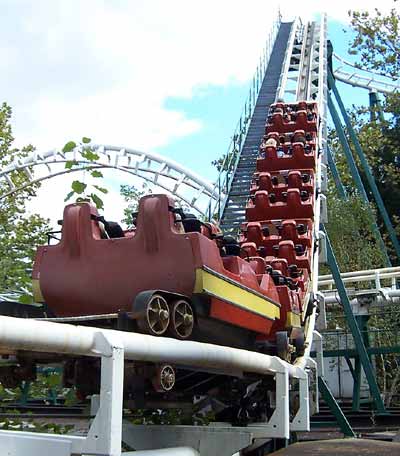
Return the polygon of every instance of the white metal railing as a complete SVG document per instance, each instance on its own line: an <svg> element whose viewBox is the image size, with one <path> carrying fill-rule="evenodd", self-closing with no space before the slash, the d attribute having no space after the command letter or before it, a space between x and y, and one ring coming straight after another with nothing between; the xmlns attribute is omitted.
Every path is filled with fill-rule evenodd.
<svg viewBox="0 0 400 456"><path fill-rule="evenodd" d="M389 79L395 82L399 81L400 84L400 80L399 76L395 77L393 77L387 74L379 72L375 70L371 69L366 69L360 68L355 64L346 60L335 53L333 53L333 57L337 60L342 64L344 64L341 66L349 66L358 70L359 71L365 72L371 74L375 74L375 75Z"/></svg>
<svg viewBox="0 0 400 456"><path fill-rule="evenodd" d="M259 427L264 437L289 438L290 431L299 430L309 430L309 392L308 377L305 369L287 363L276 357L254 352L217 345L152 336L136 333L110 330L26 319L0 316L0 346L3 353L7 350L22 350L83 356L102 357L100 407L86 437L32 433L16 431L0 431L0 445L2 449L15 448L17 440L23 439L34 446L40 438L42 442L51 441L53 453L62 455L85 454L121 456L122 414L124 359L157 363L161 362L198 369L215 371L229 375L241 376L246 372L275 376L276 385L276 404L275 411L267 422L255 424L255 428ZM299 382L299 408L293 420L290 419L289 404L289 377L297 378ZM64 452L60 452L63 445Z"/></svg>
<svg viewBox="0 0 400 456"><path fill-rule="evenodd" d="M357 284L355 283L373 282L376 290L378 290L383 287L381 281L385 279L391 279L391 288L396 289L397 287L397 281L400 280L400 267L390 267L386 268L374 269L342 273L341 275L343 283L350 283ZM319 277L318 283L320 287L332 286L335 282L332 275L323 275Z"/></svg>

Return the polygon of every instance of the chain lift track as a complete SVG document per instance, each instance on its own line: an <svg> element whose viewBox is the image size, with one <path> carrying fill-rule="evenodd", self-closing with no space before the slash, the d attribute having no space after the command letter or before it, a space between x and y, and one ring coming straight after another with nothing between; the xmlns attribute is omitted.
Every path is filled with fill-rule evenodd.
<svg viewBox="0 0 400 456"><path fill-rule="evenodd" d="M278 230L282 230L282 225L289 226L295 218L310 219L307 213L307 191L312 193L312 197L309 201L313 208L308 214L313 214L310 235L310 285L302 306L305 318L307 311L305 307L306 299L310 296L314 306L312 312L309 308L305 326L305 357L295 360L298 365L305 366L307 357L311 348L315 323L318 292L318 248L320 240L323 236L319 230L321 216L326 217L325 197L323 193L326 182L326 167L324 163L327 143L327 57L326 16L318 23L314 22L302 24L300 20L287 24L282 24L278 37L285 35L287 46L283 51L277 39L271 57L272 62L279 62L282 70L278 78L272 81L268 69L258 97L251 123L233 178L231 187L223 207L221 225L225 230L234 234L241 230L242 247L247 248L251 254L249 225L253 231L251 240L256 241L256 248L260 253L260 246L269 246L271 238L277 249L276 254L266 251L267 258L273 267L283 263L289 266L293 263L302 264L299 256L291 256L285 250L296 246L285 245L285 239L296 239L289 237L284 237L272 227L278 225ZM287 122L290 111L309 109L313 103L317 106L318 120L316 132L315 159L309 159L300 146L292 144L296 130L304 130L308 135L306 121L300 129L300 121ZM311 170L313 185L309 186L303 183L295 184L295 175L303 173L306 168ZM285 202L296 193L303 191L304 199L295 210L297 203L293 203L292 210L285 208ZM279 136L283 134L291 135L292 145L281 144ZM273 99L268 98L272 83L276 87ZM276 146L268 147L276 140L279 145L278 150ZM282 262L278 258L281 254L287 258ZM297 132L301 142L306 138L301 138L302 132ZM288 154L298 154L299 160ZM307 100L306 104L298 105L302 100ZM306 140L305 144L310 147L310 143ZM265 133L262 129L267 124ZM297 116L293 111L293 119ZM285 162L291 165L280 164ZM288 185L289 178L292 183ZM274 135L277 130L278 136Z"/></svg>

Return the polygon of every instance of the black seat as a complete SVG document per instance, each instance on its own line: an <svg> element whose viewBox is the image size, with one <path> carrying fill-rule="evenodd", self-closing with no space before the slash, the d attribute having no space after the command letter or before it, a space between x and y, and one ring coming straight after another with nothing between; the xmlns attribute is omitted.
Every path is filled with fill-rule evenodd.
<svg viewBox="0 0 400 456"><path fill-rule="evenodd" d="M194 215L189 213L190 214L184 214L184 217L182 217L182 222L185 232L201 232L201 225L202 225L201 221L197 219L198 218Z"/></svg>
<svg viewBox="0 0 400 456"><path fill-rule="evenodd" d="M223 245L226 257L227 256L240 256L240 252L241 248L239 244L235 238L231 236L224 236L223 241Z"/></svg>
<svg viewBox="0 0 400 456"><path fill-rule="evenodd" d="M104 225L106 233L108 234L109 238L119 238L124 237L124 231L123 231L121 226L116 222L109 221L105 221Z"/></svg>

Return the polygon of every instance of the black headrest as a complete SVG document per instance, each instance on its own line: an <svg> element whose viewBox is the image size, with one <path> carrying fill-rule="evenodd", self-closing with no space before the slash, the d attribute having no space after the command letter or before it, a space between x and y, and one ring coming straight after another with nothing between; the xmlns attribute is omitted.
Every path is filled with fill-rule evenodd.
<svg viewBox="0 0 400 456"><path fill-rule="evenodd" d="M189 218L185 217L187 218L182 219L182 222L185 232L201 232L201 221L196 218Z"/></svg>
<svg viewBox="0 0 400 456"><path fill-rule="evenodd" d="M121 227L117 222L107 221L104 225L107 233L110 238L119 238L124 237L124 232Z"/></svg>
<svg viewBox="0 0 400 456"><path fill-rule="evenodd" d="M233 236L226 235L223 239L225 245L232 245L230 244L237 245L238 243L238 242Z"/></svg>

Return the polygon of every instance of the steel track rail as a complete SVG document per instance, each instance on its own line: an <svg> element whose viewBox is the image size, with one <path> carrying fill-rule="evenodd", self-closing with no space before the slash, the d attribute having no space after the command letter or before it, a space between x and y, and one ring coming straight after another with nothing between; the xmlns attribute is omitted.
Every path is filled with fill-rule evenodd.
<svg viewBox="0 0 400 456"><path fill-rule="evenodd" d="M366 70L359 68L352 63L333 53L333 57L339 62L339 66L333 72L335 78L340 81L353 86L387 94L390 94L400 90L400 80L385 74L383 74L373 70ZM349 71L348 66L356 70L357 71ZM362 75L359 73L362 72L368 74L368 76Z"/></svg>
<svg viewBox="0 0 400 456"><path fill-rule="evenodd" d="M286 92L290 90L288 86L290 66L291 66L291 59L293 54L296 36L299 30L302 26L300 19L297 17L293 23L287 46L282 69L275 100L284 99Z"/></svg>
<svg viewBox="0 0 400 456"><path fill-rule="evenodd" d="M318 135L318 146L319 154L316 171L315 201L314 214L312 271L311 286L313 296L317 296L318 290L318 274L319 266L318 262L319 252L318 248L321 235L319 229L321 218L321 203L324 198L321 191L322 185L322 160L326 152L327 138L327 37L327 20L325 14L321 19L320 23L304 24L303 39L307 41L303 44L298 72L296 93L299 101L303 99L313 101L316 95L320 120ZM286 93L290 93L288 74L292 55L294 51L294 33L295 27L293 26L292 33L289 40L285 62L281 74L281 80L277 94L277 98L283 98ZM305 328L305 342L306 348L304 356L297 358L295 362L296 366L306 367L310 354L315 326L317 308L315 307L312 313L307 320Z"/></svg>
<svg viewBox="0 0 400 456"><path fill-rule="evenodd" d="M103 168L112 168L133 175L163 189L201 214L205 215L207 201L212 200L217 200L219 196L212 184L195 173L174 161L155 153L144 152L134 149L110 145L90 144L92 150L100 157L92 162L87 160L82 154L82 148L78 147L68 153L56 149L41 153L35 152L23 159L15 161L0 171L0 181L4 181L10 189L0 195L0 200L32 185L62 175L79 171ZM21 186L15 183L13 179L17 172L25 172L29 182ZM45 171L42 175L34 176L31 170L39 168ZM66 162L74 162L74 167L70 169L65 168Z"/></svg>

